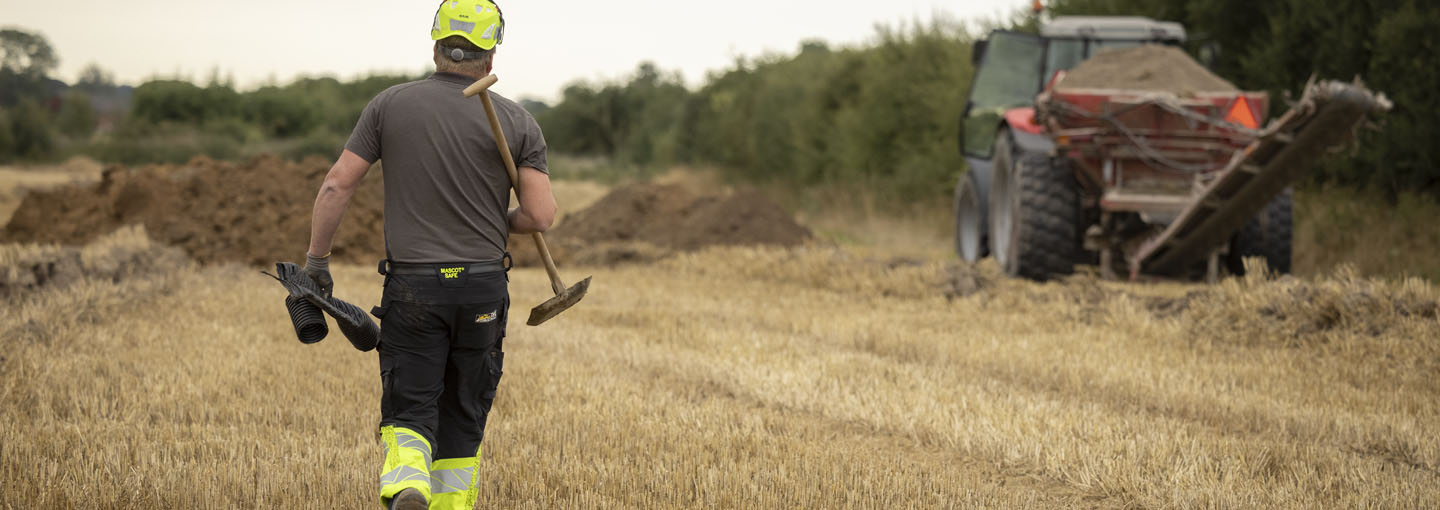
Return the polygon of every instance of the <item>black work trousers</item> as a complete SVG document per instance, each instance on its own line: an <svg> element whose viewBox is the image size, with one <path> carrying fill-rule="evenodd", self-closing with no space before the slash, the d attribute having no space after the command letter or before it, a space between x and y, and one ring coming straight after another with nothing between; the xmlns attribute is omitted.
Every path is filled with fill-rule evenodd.
<svg viewBox="0 0 1440 510"><path fill-rule="evenodd" d="M509 302L506 273L441 274L437 265L437 275L387 275L382 303L375 313L381 318L381 340L378 349L383 390L381 408L381 427L401 427L420 433L433 447L434 459L476 457L501 375L504 355L502 348Z"/></svg>

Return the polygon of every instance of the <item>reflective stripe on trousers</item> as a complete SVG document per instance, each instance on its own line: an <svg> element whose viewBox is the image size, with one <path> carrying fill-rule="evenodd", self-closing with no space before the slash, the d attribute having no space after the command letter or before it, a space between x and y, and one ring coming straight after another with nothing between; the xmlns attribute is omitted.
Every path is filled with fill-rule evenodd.
<svg viewBox="0 0 1440 510"><path fill-rule="evenodd" d="M415 431L403 427L385 426L380 429L385 451L385 457L380 476L380 493L383 505L403 489L412 488L418 489L427 500L431 499L430 471L431 457L431 447L429 442Z"/></svg>
<svg viewBox="0 0 1440 510"><path fill-rule="evenodd" d="M478 448L474 457L466 458L436 459L431 467L430 480L433 497L430 504L430 510L469 510L473 508L477 497L475 473L480 459L480 452Z"/></svg>

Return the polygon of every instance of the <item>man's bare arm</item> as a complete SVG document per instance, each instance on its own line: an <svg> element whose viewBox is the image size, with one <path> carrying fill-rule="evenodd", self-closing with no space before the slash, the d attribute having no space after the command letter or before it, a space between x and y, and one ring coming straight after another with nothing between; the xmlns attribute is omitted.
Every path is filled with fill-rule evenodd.
<svg viewBox="0 0 1440 510"><path fill-rule="evenodd" d="M353 152L345 150L330 169L317 195L312 215L311 238L307 254L318 257L326 256L330 252L334 236L349 201L367 172L371 164Z"/></svg>
<svg viewBox="0 0 1440 510"><path fill-rule="evenodd" d="M552 225L555 218L557 207L551 188L548 175L533 167L518 167L519 182L516 191L519 207L510 210L508 215L511 234L526 234L545 231Z"/></svg>

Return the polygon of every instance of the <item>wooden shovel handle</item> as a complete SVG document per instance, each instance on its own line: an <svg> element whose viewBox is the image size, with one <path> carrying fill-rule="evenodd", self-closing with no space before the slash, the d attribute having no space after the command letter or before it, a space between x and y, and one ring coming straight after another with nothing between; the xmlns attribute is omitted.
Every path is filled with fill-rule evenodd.
<svg viewBox="0 0 1440 510"><path fill-rule="evenodd" d="M488 88L499 80L495 75L487 75L468 86L462 91L466 97L479 95L493 133L498 149L518 198L520 194L518 172L494 107L488 93ZM532 236L549 277L553 292L558 296L566 288L559 276L557 268L541 233L535 232Z"/></svg>

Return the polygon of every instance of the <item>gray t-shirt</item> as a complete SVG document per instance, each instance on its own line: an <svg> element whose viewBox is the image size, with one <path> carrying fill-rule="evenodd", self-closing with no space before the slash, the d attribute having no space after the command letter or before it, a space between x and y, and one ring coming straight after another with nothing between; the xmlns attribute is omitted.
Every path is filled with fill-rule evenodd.
<svg viewBox="0 0 1440 510"><path fill-rule="evenodd" d="M369 162L384 161L384 224L387 255L392 261L414 263L499 261L504 253L509 229L505 214L509 205L510 182L479 98L462 96L462 89L476 80L452 73L436 73L427 79L398 85L381 92L365 108L345 147ZM516 103L491 92L492 100L517 167L532 167L548 173L545 138L533 117Z"/></svg>

